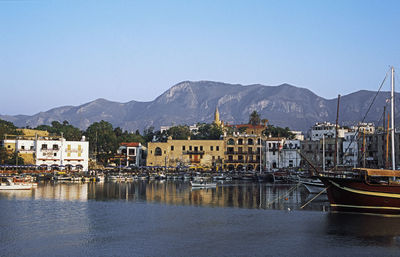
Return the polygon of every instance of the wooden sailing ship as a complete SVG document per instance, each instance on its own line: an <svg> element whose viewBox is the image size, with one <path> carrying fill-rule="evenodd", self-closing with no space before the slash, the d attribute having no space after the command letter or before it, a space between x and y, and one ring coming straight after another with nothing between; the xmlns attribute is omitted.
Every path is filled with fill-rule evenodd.
<svg viewBox="0 0 400 257"><path fill-rule="evenodd" d="M356 168L348 171L336 172L319 172L316 176L325 184L332 211L365 213L369 214L392 215L400 216L400 171L395 170L394 135L394 70L392 66L391 71L392 75L391 92L391 126L392 160L392 169L378 169Z"/></svg>

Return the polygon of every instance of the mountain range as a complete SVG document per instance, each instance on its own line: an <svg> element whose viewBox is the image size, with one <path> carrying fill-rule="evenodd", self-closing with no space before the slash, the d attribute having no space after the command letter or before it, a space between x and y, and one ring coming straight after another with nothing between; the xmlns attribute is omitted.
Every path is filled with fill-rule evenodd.
<svg viewBox="0 0 400 257"><path fill-rule="evenodd" d="M190 125L200 122L211 123L217 106L219 110L220 117L225 123L234 124L247 123L251 112L256 110L262 118L268 119L270 124L283 127L288 127L293 130L307 131L314 123L326 121L336 122L337 99L326 99L315 94L307 89L285 84L277 86L266 86L258 84L245 86L237 84L231 84L209 81L184 81L173 86L154 100L147 102L130 101L125 103L115 102L104 99L99 99L77 106L62 106L30 116L26 115L0 115L1 119L10 121L19 127L29 126L34 127L44 124L49 124L55 120L61 122L65 120L81 129L85 129L94 122L104 120L129 131L142 130L151 126L158 130L161 125L174 125L185 124ZM361 90L341 97L339 121L340 125L353 125L363 120L375 96L377 97L364 121L373 122L377 125L382 125L383 107L388 104L386 100L390 97L389 92L381 92L376 96L376 92L372 91ZM399 100L399 94L396 94L395 101ZM399 113L397 107L395 113Z"/></svg>

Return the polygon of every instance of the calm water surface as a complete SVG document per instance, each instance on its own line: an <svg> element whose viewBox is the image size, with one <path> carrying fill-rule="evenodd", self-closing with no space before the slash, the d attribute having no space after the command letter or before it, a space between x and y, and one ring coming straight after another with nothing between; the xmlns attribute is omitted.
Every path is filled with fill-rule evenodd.
<svg viewBox="0 0 400 257"><path fill-rule="evenodd" d="M240 183L219 184L217 188L192 190L188 182L164 181L139 181L134 183L40 184L35 190L26 192L18 191L0 192L0 256L400 256L400 219L349 214L338 214L330 213L326 196L321 196L300 211L300 207L312 198L301 186L276 184Z"/></svg>

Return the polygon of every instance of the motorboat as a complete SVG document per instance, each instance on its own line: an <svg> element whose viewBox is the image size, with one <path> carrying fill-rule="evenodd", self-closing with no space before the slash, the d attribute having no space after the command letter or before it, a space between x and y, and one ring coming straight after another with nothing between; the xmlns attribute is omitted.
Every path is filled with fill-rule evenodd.
<svg viewBox="0 0 400 257"><path fill-rule="evenodd" d="M33 187L32 183L22 183L14 182L12 178L6 177L2 177L1 179L0 186L0 190L31 190Z"/></svg>
<svg viewBox="0 0 400 257"><path fill-rule="evenodd" d="M200 188L201 187L205 187L209 188L212 187L216 187L217 183L212 182L204 180L199 180L195 181L190 181L192 187Z"/></svg>

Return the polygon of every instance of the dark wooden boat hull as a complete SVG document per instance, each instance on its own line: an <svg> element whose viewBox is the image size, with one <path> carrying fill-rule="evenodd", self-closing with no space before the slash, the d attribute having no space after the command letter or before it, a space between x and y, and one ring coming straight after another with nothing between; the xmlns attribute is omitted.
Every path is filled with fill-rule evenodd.
<svg viewBox="0 0 400 257"><path fill-rule="evenodd" d="M347 212L354 212L371 214L392 215L400 215L400 186L398 185L381 184L374 185L366 183L363 179L345 178L319 177L326 186L327 188L328 199L329 199L332 211Z"/></svg>

